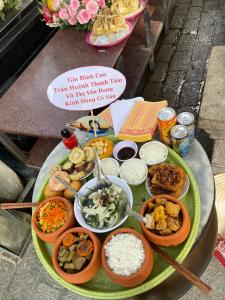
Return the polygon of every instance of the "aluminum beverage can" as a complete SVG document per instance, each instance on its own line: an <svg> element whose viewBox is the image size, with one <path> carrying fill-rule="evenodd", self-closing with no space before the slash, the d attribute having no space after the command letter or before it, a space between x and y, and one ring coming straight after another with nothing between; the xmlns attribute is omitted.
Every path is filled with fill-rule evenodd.
<svg viewBox="0 0 225 300"><path fill-rule="evenodd" d="M189 135L189 142L191 145L194 141L195 135L195 119L193 114L189 112L182 112L177 116L177 120L178 124L183 125L188 129Z"/></svg>
<svg viewBox="0 0 225 300"><path fill-rule="evenodd" d="M190 147L189 139L188 134L189 134L187 129L185 126L181 125L175 125L171 130L171 136L173 149L182 157L184 157L189 153Z"/></svg>
<svg viewBox="0 0 225 300"><path fill-rule="evenodd" d="M158 113L157 117L159 130L160 132L160 137L162 142L168 145L171 145L171 141L170 132L171 128L175 126L176 124L176 113L174 109L169 107L165 107L167 108L162 108Z"/></svg>

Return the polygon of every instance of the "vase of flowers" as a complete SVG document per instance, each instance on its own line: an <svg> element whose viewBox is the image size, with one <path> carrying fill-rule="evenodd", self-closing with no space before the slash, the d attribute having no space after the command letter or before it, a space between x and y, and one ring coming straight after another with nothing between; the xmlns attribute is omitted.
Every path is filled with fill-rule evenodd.
<svg viewBox="0 0 225 300"><path fill-rule="evenodd" d="M46 24L51 27L59 27L63 30L72 26L76 31L90 31L95 20L99 12L106 7L110 5L110 0L43 0L40 4L40 11Z"/></svg>

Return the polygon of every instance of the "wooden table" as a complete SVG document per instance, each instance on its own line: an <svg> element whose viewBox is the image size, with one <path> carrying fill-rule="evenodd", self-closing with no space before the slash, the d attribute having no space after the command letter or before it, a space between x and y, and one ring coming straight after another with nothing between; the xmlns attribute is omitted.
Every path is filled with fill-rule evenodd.
<svg viewBox="0 0 225 300"><path fill-rule="evenodd" d="M46 93L49 83L60 74L71 69L91 65L99 65L118 68L125 74L128 83L127 90L127 96L133 96L148 64L153 68L154 60L153 51L160 34L164 25L167 31L168 25L168 14L169 4L173 4L174 0L161 0L161 4L165 14L159 16L160 20L151 21L151 16L156 14L156 6L148 6L129 40L124 41L118 45L110 48L96 48L87 44L84 39L84 34L79 32L75 32L71 29L67 31L58 31L27 68L2 97L0 103L0 142L21 161L26 162L27 158L24 155L9 139L4 133L10 133L48 138L60 138L60 131L66 122L74 120L88 114L84 111L78 111L74 112L59 109L52 105L49 101Z"/></svg>

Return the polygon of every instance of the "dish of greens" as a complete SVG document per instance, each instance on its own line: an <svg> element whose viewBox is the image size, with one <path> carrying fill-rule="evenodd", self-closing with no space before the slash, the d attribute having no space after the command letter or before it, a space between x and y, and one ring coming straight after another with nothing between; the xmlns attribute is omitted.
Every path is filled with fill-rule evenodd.
<svg viewBox="0 0 225 300"><path fill-rule="evenodd" d="M116 224L124 217L124 213L127 200L127 196L124 190L120 187L114 184L113 184L108 188L105 187L101 189L93 190L81 199L82 211L84 217L87 224L95 228L113 227Z"/></svg>

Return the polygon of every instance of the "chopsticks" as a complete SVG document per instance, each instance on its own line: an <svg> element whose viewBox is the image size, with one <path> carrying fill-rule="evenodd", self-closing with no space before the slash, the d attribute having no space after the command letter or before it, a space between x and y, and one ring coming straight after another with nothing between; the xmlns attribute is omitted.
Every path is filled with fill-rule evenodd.
<svg viewBox="0 0 225 300"><path fill-rule="evenodd" d="M0 209L6 210L11 209L28 208L36 207L41 203L35 202L34 203L28 202L19 202L17 203L0 203Z"/></svg>
<svg viewBox="0 0 225 300"><path fill-rule="evenodd" d="M212 290L212 288L198 277L182 265L179 263L165 252L160 248L154 244L152 242L151 244L152 248L163 258L172 266L176 269L177 273L178 272L194 285L201 290L204 294L208 295Z"/></svg>

